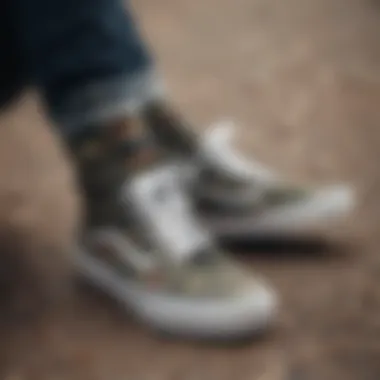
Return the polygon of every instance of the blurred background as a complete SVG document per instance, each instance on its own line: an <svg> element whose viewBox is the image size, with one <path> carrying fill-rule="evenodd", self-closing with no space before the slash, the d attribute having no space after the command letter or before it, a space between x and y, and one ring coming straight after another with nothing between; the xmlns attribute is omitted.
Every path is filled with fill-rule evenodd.
<svg viewBox="0 0 380 380"><path fill-rule="evenodd" d="M274 330L262 339L240 346L216 346L170 340L152 335L107 299L80 285L71 296L31 327L27 321L0 342L1 350L12 363L8 379L155 380L321 380L380 379L380 373L380 147L380 3L373 0L133 0L133 4L147 39L152 45L173 100L201 129L219 118L232 117L240 125L241 145L246 151L286 174L305 180L339 180L354 183L360 197L360 205L339 247L315 255L310 248L296 254L292 249L273 255L259 250L245 253L241 258L258 271L265 274L278 289L283 301L281 314ZM64 238L75 215L76 198L70 189L70 171L56 140L38 111L40 106L33 93L29 93L0 117L0 225L11 226L15 223L28 223L36 227L32 231L34 244L58 244ZM4 331L12 329L5 324Z"/></svg>

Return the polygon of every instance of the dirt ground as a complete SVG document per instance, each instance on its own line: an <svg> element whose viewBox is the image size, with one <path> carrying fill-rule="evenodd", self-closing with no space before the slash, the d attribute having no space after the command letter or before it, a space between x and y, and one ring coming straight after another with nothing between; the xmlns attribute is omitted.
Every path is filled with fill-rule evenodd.
<svg viewBox="0 0 380 380"><path fill-rule="evenodd" d="M378 223L380 219L380 172L378 165L380 142L380 2L364 0L135 0L134 5L148 39L153 45L172 97L186 115L202 128L218 118L232 117L239 123L242 146L266 163L295 178L325 181L347 181L355 185L359 195L359 206L343 237L343 245L318 255L308 248L296 254L292 249L273 255L259 250L238 256L271 280L282 296L282 307L277 326L267 337L242 346L224 347L166 340L153 335L121 311L108 300L81 285L32 331L20 329L19 336L0 344L1 349L11 353L22 346L25 354L16 359L7 379L134 380L331 380L379 380L380 374L380 268ZM2 117L0 133L0 223L4 232L22 228L18 239L24 239L34 249L60 246L70 233L76 214L68 167L38 110L34 97L28 95Z"/></svg>

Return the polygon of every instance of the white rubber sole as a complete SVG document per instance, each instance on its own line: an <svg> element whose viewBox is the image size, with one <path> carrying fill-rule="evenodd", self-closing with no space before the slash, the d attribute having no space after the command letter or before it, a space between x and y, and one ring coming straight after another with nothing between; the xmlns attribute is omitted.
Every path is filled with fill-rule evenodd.
<svg viewBox="0 0 380 380"><path fill-rule="evenodd" d="M206 221L211 230L219 237L228 239L264 237L294 237L311 236L329 231L335 225L337 225L350 215L354 209L355 205L355 197L353 191L344 186L336 186L322 189L306 202L301 202L295 205L284 206L251 215L239 216L234 215L228 216L207 216Z"/></svg>
<svg viewBox="0 0 380 380"><path fill-rule="evenodd" d="M100 288L110 296L116 299L133 311L142 321L152 328L171 335L186 336L193 338L218 339L239 339L264 330L271 322L276 314L277 304L277 298L274 292L265 285L253 287L252 291L237 298L225 300L205 300L182 298L162 293L154 293L143 288L134 282L120 276L116 274L102 263L82 252L77 260L79 271L94 285Z"/></svg>

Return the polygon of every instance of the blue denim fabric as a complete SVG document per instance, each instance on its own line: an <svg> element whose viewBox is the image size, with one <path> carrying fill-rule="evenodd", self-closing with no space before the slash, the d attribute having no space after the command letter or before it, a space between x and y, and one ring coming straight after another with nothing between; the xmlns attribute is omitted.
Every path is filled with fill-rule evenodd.
<svg viewBox="0 0 380 380"><path fill-rule="evenodd" d="M136 28L132 15L120 0L3 0L0 11L0 50L3 54L0 73L1 93L12 94L15 88L19 88L22 81L28 81L39 88L45 100L49 112L61 125L65 133L71 134L102 117L111 117L113 112L121 112L122 105L142 87L147 93L152 79L152 61ZM103 109L101 114L99 108Z"/></svg>

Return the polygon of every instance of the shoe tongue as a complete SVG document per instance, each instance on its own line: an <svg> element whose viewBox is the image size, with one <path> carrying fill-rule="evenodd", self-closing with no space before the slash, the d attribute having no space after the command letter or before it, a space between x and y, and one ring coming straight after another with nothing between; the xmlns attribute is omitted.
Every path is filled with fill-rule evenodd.
<svg viewBox="0 0 380 380"><path fill-rule="evenodd" d="M200 154L206 162L206 164L211 166L215 171L246 183L251 182L260 178L267 181L274 180L274 175L267 169L258 163L248 159L236 150L232 144L232 140L234 132L234 124L227 122L222 122L213 126L205 133L201 143L201 150Z"/></svg>
<svg viewBox="0 0 380 380"><path fill-rule="evenodd" d="M149 239L168 259L179 262L189 261L200 253L207 251L212 245L212 239L195 216L191 203L183 189L178 165L172 164L158 165L154 168L134 176L132 180L127 183L124 195L128 197L128 204L132 206L140 224Z"/></svg>

